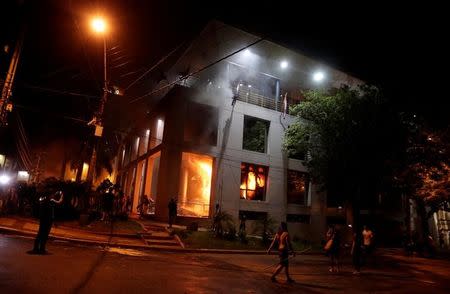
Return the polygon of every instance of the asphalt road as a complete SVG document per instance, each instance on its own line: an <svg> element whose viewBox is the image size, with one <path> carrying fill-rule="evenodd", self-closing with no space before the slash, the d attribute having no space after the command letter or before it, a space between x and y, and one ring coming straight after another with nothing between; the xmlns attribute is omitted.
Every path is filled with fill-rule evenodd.
<svg viewBox="0 0 450 294"><path fill-rule="evenodd" d="M273 264L277 261L277 256L245 255L193 254L163 253L110 248L74 246L68 243L50 242L48 249L51 254L44 256L29 255L25 252L31 249L33 240L19 237L0 235L0 293L231 293L449 293L450 285L450 262L446 261L399 257L394 255L377 259L377 265L366 269L358 276L352 275L350 266L345 267L340 275L327 273L327 259L322 256L304 255L298 256L291 260L291 273L296 282L292 284L284 283L284 276L280 274L278 283L272 283L269 279Z"/></svg>

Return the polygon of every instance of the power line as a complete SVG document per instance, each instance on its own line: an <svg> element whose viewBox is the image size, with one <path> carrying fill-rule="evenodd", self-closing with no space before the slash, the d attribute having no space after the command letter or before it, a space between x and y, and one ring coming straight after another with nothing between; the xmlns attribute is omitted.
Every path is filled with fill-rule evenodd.
<svg viewBox="0 0 450 294"><path fill-rule="evenodd" d="M146 71L134 81L128 85L125 89L126 90L127 90L139 81L149 73L155 68L163 62L175 52L186 42L183 42L180 44L175 48L168 54L161 59L149 69Z"/></svg>
<svg viewBox="0 0 450 294"><path fill-rule="evenodd" d="M14 104L15 107L31 111L37 112L41 112L52 115L56 117L58 117L62 118L79 122L86 124L90 121L88 121L83 119L71 117L69 116L58 114L46 111L41 110L43 109L32 108L27 106L16 104Z"/></svg>
<svg viewBox="0 0 450 294"><path fill-rule="evenodd" d="M257 44L265 39L265 37L262 37L246 46L227 55L203 67L196 71L190 73L184 76L179 78L173 82L172 82L157 89L151 91L146 94L145 94L130 101L130 103L133 103L145 97L149 96L162 90L172 86L181 82L187 79L192 76L197 74L205 70L226 59L248 48Z"/></svg>
<svg viewBox="0 0 450 294"><path fill-rule="evenodd" d="M56 89L49 88L38 86L26 84L23 84L24 87L37 90L59 94L66 95L76 96L90 98L97 99L101 98L98 96L90 95L86 94L73 92Z"/></svg>

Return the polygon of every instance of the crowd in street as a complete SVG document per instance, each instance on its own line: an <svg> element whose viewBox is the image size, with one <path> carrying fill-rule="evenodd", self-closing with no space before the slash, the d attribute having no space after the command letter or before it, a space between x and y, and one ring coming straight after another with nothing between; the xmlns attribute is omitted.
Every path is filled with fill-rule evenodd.
<svg viewBox="0 0 450 294"><path fill-rule="evenodd" d="M360 274L361 268L369 262L374 263L374 234L372 230L365 225L361 232L354 232L351 248L352 262L354 269L353 274ZM294 282L289 273L289 255L295 256L296 254L292 245L286 222L281 222L278 232L275 235L272 242L267 251L268 254L274 248L278 249L279 262L271 277L272 282L277 282L276 277L283 269L285 270L286 280L289 283ZM340 258L343 250L342 237L339 228L333 225L330 225L326 234L326 242L324 248L324 252L329 258L329 273L339 273L341 270L341 265Z"/></svg>

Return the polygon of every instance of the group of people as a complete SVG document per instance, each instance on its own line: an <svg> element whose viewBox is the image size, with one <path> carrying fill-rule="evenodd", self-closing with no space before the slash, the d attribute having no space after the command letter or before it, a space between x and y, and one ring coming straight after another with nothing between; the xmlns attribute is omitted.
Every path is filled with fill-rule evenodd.
<svg viewBox="0 0 450 294"><path fill-rule="evenodd" d="M282 222L267 251L268 255L273 248L278 248L279 262L270 279L275 282L278 275L284 268L287 282L293 282L293 280L290 276L289 271L289 255L295 256L296 254L292 246L291 239L288 231L286 222ZM362 250L357 250L359 236L355 232L353 235L353 239L351 251L353 258L353 262L355 269L354 274L359 274L361 264L365 262L365 257L371 255L374 249L374 232L365 225L361 233L359 234L361 238L360 249ZM330 226L326 234L326 243L324 249L329 257L330 259L330 264L329 271L338 273L340 270L340 264L341 242L342 240L340 232L335 226Z"/></svg>
<svg viewBox="0 0 450 294"><path fill-rule="evenodd" d="M109 185L107 182L101 184L98 190L100 198L96 200L101 212L101 221L110 221L115 216L128 215L131 210L131 200L129 197L125 196L120 187L109 182Z"/></svg>
<svg viewBox="0 0 450 294"><path fill-rule="evenodd" d="M360 233L353 233L352 236L353 236L350 254L351 252L354 269L354 274L359 274L361 265L365 263L367 258L372 255L374 248L374 232L365 225ZM326 242L324 249L330 260L329 271L339 273L340 271L340 257L342 249L342 239L340 230L334 226L330 225L326 234Z"/></svg>

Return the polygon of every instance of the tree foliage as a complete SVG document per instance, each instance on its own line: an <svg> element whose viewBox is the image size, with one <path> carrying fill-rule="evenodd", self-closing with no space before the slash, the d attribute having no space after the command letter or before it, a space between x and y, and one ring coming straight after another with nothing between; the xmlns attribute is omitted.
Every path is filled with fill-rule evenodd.
<svg viewBox="0 0 450 294"><path fill-rule="evenodd" d="M446 201L450 201L450 134L448 129L437 130L433 130L425 126L423 122L416 119L405 119L405 123L409 128L409 138L406 150L406 159L404 168L397 178L399 183L409 194L419 198L426 204L430 206L436 207Z"/></svg>
<svg viewBox="0 0 450 294"><path fill-rule="evenodd" d="M309 91L305 93L305 101L291 108L291 112L297 119L285 132L284 147L290 157L296 157L306 154L305 162L314 180L324 188L339 187L340 194L347 200L354 200L357 193L362 193L365 198L375 194L385 185L393 171L394 158L404 150L404 133L398 117L387 102L382 96L378 89L372 86L364 85L356 89L345 86L337 89Z"/></svg>
<svg viewBox="0 0 450 294"><path fill-rule="evenodd" d="M245 129L244 127L244 132L243 149L264 153L266 150L267 128L267 123L261 120L251 119L247 119Z"/></svg>

